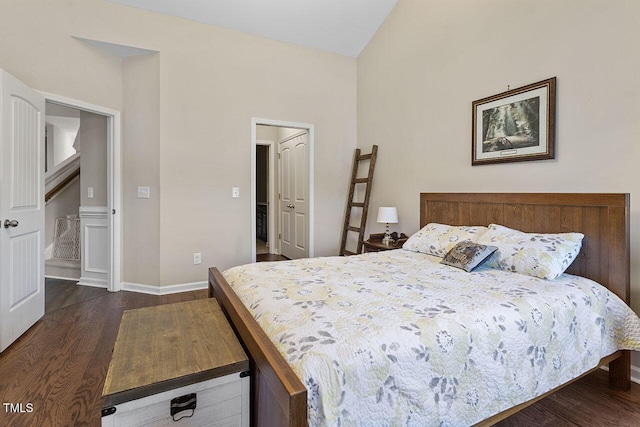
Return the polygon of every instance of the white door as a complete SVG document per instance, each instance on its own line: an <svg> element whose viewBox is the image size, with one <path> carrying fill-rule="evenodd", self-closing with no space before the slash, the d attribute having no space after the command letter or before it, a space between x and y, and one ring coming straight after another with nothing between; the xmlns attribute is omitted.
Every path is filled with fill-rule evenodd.
<svg viewBox="0 0 640 427"><path fill-rule="evenodd" d="M295 259L308 257L308 161L307 132L280 143L280 152L281 192L280 203L281 235L281 254L290 259Z"/></svg>
<svg viewBox="0 0 640 427"><path fill-rule="evenodd" d="M0 68L0 284L0 352L4 350L44 315L45 296L44 281L44 155L44 115L45 101L43 97Z"/></svg>

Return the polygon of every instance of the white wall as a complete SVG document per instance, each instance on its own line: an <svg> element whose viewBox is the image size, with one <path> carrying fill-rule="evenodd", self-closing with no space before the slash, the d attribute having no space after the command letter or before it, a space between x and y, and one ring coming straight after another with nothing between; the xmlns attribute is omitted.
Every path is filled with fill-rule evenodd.
<svg viewBox="0 0 640 427"><path fill-rule="evenodd" d="M52 165L53 167L57 166L70 157L77 153L74 147L77 137L80 124L80 119L70 118L54 118L48 117L49 122L52 123L53 133L47 135L48 139L47 144L51 143L53 148L53 160Z"/></svg>
<svg viewBox="0 0 640 427"><path fill-rule="evenodd" d="M380 145L371 212L384 205L398 206L400 220L399 229L407 234L417 231L419 224L419 192L464 192L631 192L631 306L640 314L640 178L638 169L640 124L640 50L637 45L640 35L640 1L573 0L553 1L525 0L464 0L448 1L426 0L402 0L396 7L358 59L358 145L365 150L373 143ZM471 167L471 105L473 101L514 88L546 79L557 75L556 160L475 166ZM384 226L370 221L369 229L382 231Z"/></svg>
<svg viewBox="0 0 640 427"><path fill-rule="evenodd" d="M76 109L66 107L48 102L46 102L47 145L47 171L50 172L61 163L68 158L74 155L79 148L79 140L76 145L76 140L80 125L80 111Z"/></svg>
<svg viewBox="0 0 640 427"><path fill-rule="evenodd" d="M123 149L123 203L126 208L123 213L123 259L136 259L137 262L125 262L123 275L127 282L141 284L158 284L160 280L160 175L159 167L160 157L160 131L159 127L160 115L160 54L151 54L123 59L123 103L125 107L123 114L123 139L125 143ZM150 199L142 199L137 197L137 186L150 187Z"/></svg>
<svg viewBox="0 0 640 427"><path fill-rule="evenodd" d="M80 125L78 136L81 146L81 155L80 159L81 175L80 183L81 187L81 206L107 206L107 118L104 116L84 111L80 111ZM89 199L88 192L89 187L93 189L93 197Z"/></svg>
<svg viewBox="0 0 640 427"><path fill-rule="evenodd" d="M77 40L73 36L159 51L159 113L157 141L145 141L157 151L158 161L134 160L123 168L142 168L141 176L158 176L158 229L153 239L144 239L154 232L148 229L127 228L127 239L136 239L158 254L159 261L149 264L150 275L134 273L134 269L143 269L147 258L140 249L123 258L123 281L157 286L206 281L208 266L224 268L251 261L252 238L250 228L250 164L251 118L260 118L313 124L315 128L315 170L320 179L316 179L316 225L315 254L322 255L337 254L351 157L356 143L356 60L337 55L131 8L100 0L27 0L3 4L0 31L0 66L33 88L121 111L136 107L127 98L146 95L146 86L137 93L136 84L123 82L124 61ZM132 201L132 194L123 194L124 212L141 220L148 206ZM130 193L142 181L125 174L123 190ZM241 188L241 199L231 199L231 187ZM192 263L193 252L202 252L202 265ZM123 152L127 152L131 140L123 140ZM122 95L125 84L128 96Z"/></svg>

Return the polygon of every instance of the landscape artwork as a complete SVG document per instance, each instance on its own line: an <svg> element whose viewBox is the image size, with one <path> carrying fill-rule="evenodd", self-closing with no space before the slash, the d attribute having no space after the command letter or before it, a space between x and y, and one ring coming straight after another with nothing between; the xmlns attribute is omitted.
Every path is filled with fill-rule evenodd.
<svg viewBox="0 0 640 427"><path fill-rule="evenodd" d="M539 118L540 96L510 104L504 105L483 111L483 140L482 151L487 152L537 146L540 144L539 137Z"/></svg>
<svg viewBox="0 0 640 427"><path fill-rule="evenodd" d="M547 80L473 102L472 165L480 164L532 160L554 159L555 91L555 78Z"/></svg>

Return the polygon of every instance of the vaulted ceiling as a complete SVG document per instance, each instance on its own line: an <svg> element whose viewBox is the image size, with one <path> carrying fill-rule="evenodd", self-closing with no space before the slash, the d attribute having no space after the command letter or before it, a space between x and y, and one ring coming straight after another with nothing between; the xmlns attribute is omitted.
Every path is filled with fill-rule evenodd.
<svg viewBox="0 0 640 427"><path fill-rule="evenodd" d="M399 0L108 0L115 3L165 14L220 27L236 30L286 42L332 52L351 57L357 57L362 51Z"/></svg>

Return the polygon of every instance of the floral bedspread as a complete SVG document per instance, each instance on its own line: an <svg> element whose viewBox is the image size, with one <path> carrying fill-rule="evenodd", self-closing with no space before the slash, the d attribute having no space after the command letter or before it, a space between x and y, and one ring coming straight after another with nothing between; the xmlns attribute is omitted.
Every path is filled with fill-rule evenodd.
<svg viewBox="0 0 640 427"><path fill-rule="evenodd" d="M473 424L543 393L595 367L601 358L621 349L640 349L640 319L619 298L591 280L566 274L553 281L482 267L472 273L439 264L440 258L403 250L394 250L357 256L316 258L285 262L252 264L232 268L224 272L225 277L308 389L309 425L364 425L368 426L415 425L459 426Z"/></svg>

